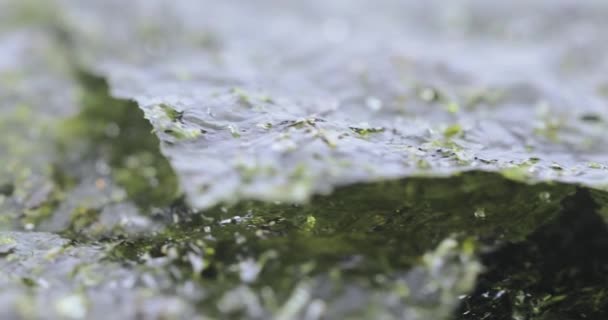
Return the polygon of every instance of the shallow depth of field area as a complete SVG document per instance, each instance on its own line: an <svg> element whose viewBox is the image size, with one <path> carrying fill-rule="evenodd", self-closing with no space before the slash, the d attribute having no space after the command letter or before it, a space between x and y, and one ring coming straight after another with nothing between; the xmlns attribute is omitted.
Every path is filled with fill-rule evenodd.
<svg viewBox="0 0 608 320"><path fill-rule="evenodd" d="M0 0L0 319L215 319L596 320L608 319L608 2L564 0L505 1L323 0L178 0Z"/></svg>

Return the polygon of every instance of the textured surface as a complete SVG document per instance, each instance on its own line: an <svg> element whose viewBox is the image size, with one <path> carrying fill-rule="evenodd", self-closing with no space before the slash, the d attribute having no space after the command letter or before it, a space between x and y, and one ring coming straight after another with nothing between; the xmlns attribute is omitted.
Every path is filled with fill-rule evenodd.
<svg viewBox="0 0 608 320"><path fill-rule="evenodd" d="M13 247L0 253L0 267L4 271L0 277L0 316L5 319L103 319L109 316L134 319L138 317L147 319L172 318L179 316L185 318L193 318L192 307L174 295L165 296L160 293L160 285L153 283L142 284L143 272L137 273L116 263L103 260L107 249L102 246L79 245L71 244L69 240L47 233L38 233L0 232L0 243L10 243ZM150 281L161 281L161 277L154 278L149 274Z"/></svg>
<svg viewBox="0 0 608 320"><path fill-rule="evenodd" d="M608 145L604 132L607 128L605 40L607 6L603 2L547 1L518 1L496 5L474 0L447 6L439 2L391 1L374 2L348 1L279 2L270 0L253 2L235 1L216 2L184 1L174 5L164 1L104 2L103 6L84 2L80 10L68 10L75 46L82 55L85 68L108 78L112 92L118 97L135 100L153 124L192 204L201 208L242 199L304 201L314 194L328 194L336 186L421 175L447 175L470 170L498 171L510 178L532 181L561 181L605 190L608 171L605 162Z"/></svg>
<svg viewBox="0 0 608 320"><path fill-rule="evenodd" d="M53 192L56 186L53 177L53 165L58 155L53 143L56 122L77 113L77 107L75 103L76 88L69 76L68 68L59 47L47 33L37 28L20 28L16 30L6 30L0 26L0 190L0 209L3 213L0 219L0 231L12 227L13 220L19 218L20 211L45 211L45 207L58 195Z"/></svg>
<svg viewBox="0 0 608 320"><path fill-rule="evenodd" d="M179 319L211 318L294 319L449 319L460 302L462 318L492 316L549 319L570 315L602 315L608 299L604 289L606 233L598 215L608 217L606 187L608 63L605 56L608 6L602 1L511 1L507 3L424 1L186 1L150 0L67 1L0 0L0 270L0 319L86 318ZM178 179L188 202L179 198Z"/></svg>

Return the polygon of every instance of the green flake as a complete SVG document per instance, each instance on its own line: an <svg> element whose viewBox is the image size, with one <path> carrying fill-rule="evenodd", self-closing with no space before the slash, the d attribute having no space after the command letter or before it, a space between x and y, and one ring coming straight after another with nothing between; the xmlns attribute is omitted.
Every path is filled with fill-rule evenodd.
<svg viewBox="0 0 608 320"><path fill-rule="evenodd" d="M449 139L450 138L457 136L459 136L463 134L463 130L461 126L459 124L455 124L448 127L444 130L444 136Z"/></svg>

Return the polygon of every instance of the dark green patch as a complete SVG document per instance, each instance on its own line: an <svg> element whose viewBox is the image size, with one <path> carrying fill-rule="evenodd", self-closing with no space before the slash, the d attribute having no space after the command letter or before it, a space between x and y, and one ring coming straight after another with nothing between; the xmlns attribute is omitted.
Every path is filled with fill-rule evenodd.
<svg viewBox="0 0 608 320"><path fill-rule="evenodd" d="M82 109L79 115L65 122L63 129L63 144L65 148L76 145L85 144L88 154L92 157L104 157L112 167L113 178L126 189L129 196L139 205L145 208L164 206L175 200L179 193L178 181L170 165L165 157L160 154L159 142L155 135L151 133L153 129L149 122L144 118L143 113L133 101L115 99L109 95L107 83L102 79L81 73L80 78L83 89L83 94L81 99ZM179 117L178 113L167 111L175 118Z"/></svg>
<svg viewBox="0 0 608 320"><path fill-rule="evenodd" d="M477 289L463 301L457 319L490 319L503 320L520 319L541 320L608 319L608 231L607 227L596 213L598 208L586 190L580 190L578 194L564 202L565 210L554 222L541 228L521 243L508 245L497 251L484 255L483 260L488 269L479 281Z"/></svg>
<svg viewBox="0 0 608 320"><path fill-rule="evenodd" d="M10 196L13 194L14 190L14 185L11 183L6 183L4 184L0 184L0 195L9 196Z"/></svg>
<svg viewBox="0 0 608 320"><path fill-rule="evenodd" d="M138 239L125 240L113 250L112 257L120 261L130 260L136 263L145 263L151 258L168 258L172 262L162 268L169 270L176 281L181 282L195 280L208 290L208 297L201 302L207 310L215 310L214 314L221 315L216 302L227 292L246 282L261 300L264 288L270 288L277 298L277 303L282 304L296 286L307 279L330 276L327 280L336 296L344 294L341 290L355 284L363 286L367 295L376 292L391 292L398 276L421 263L422 257L449 237L459 238L470 253L477 252L477 242L488 244L521 240L556 215L561 209L560 201L573 193L574 189L568 186L544 184L529 186L507 180L496 174L471 173L448 179L417 178L383 183L353 186L340 189L330 196L316 197L310 204L301 206L281 204L245 203L226 209L219 208L196 214L179 207L172 210L180 222L163 232ZM259 268L259 274L248 280L242 278L242 263ZM349 306L360 312L368 306Z"/></svg>
<svg viewBox="0 0 608 320"><path fill-rule="evenodd" d="M77 232L86 228L97 221L100 213L99 210L88 208L82 208L82 207L74 210L71 217L70 230Z"/></svg>

